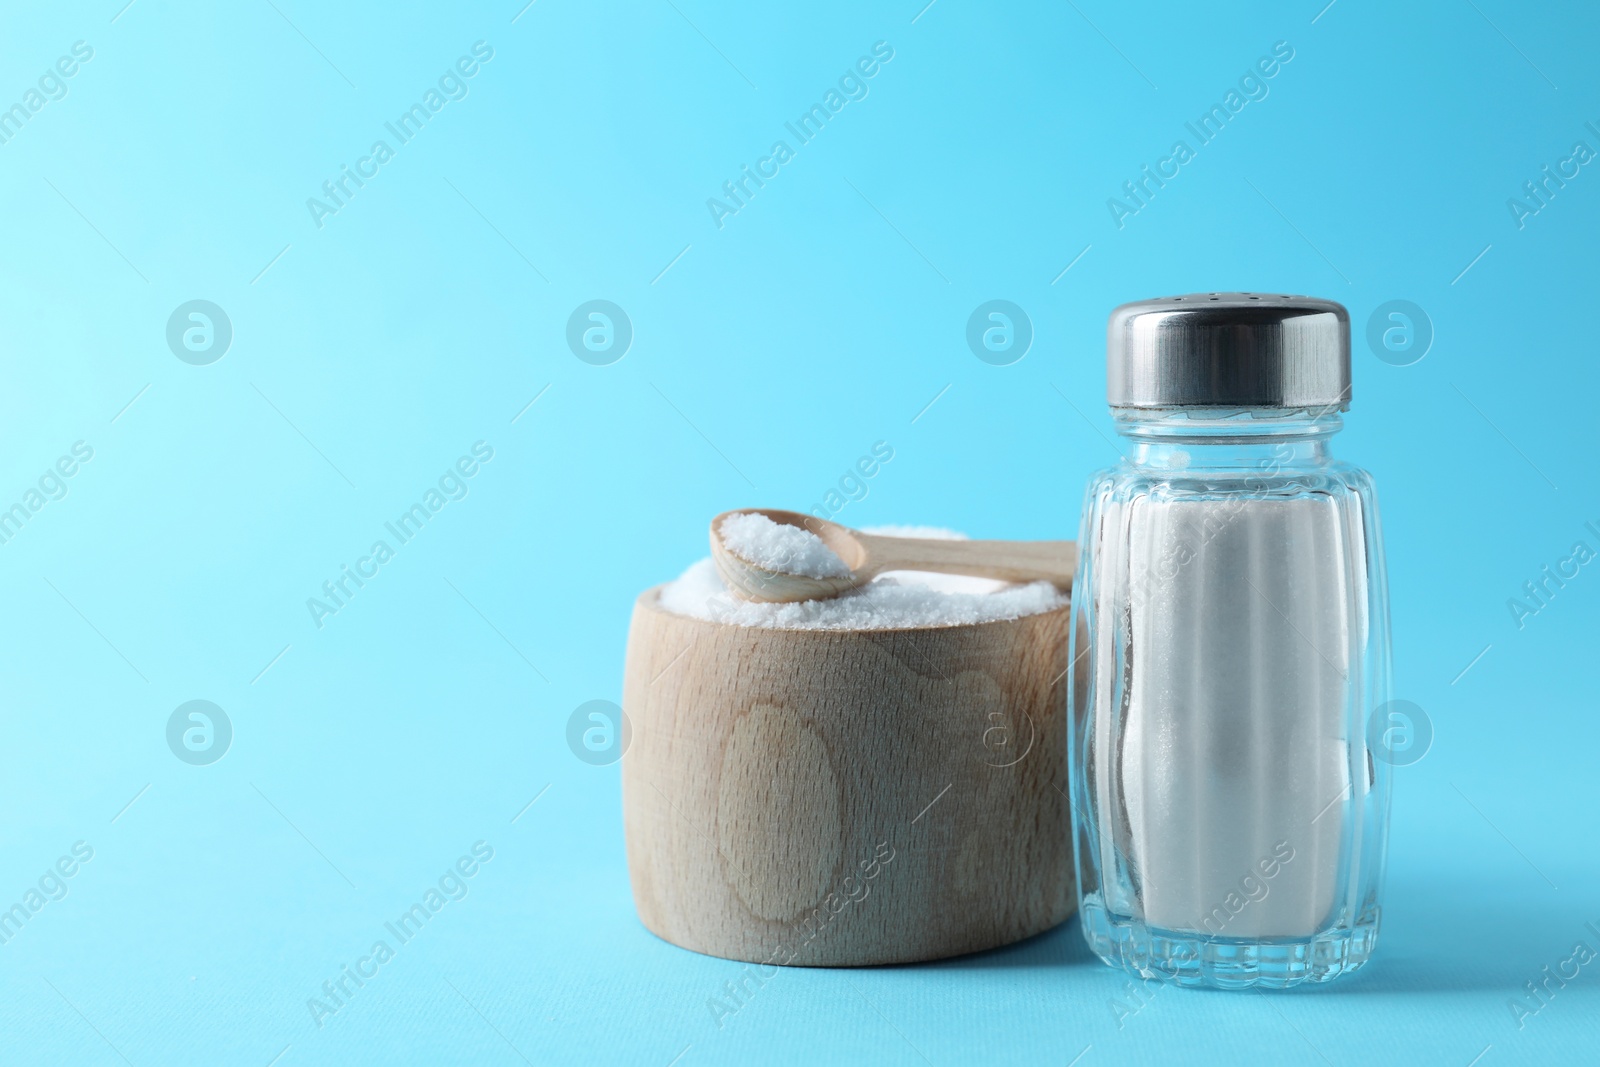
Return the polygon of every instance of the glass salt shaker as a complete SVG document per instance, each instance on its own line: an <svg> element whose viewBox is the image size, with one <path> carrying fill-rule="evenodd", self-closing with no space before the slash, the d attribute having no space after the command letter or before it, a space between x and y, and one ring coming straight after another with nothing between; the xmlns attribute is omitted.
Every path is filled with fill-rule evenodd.
<svg viewBox="0 0 1600 1067"><path fill-rule="evenodd" d="M1075 848L1083 935L1105 963L1187 986L1278 987L1333 979L1366 963L1377 939L1389 809L1390 765L1367 748L1367 715L1388 700L1390 665L1386 580L1374 486L1367 472L1333 460L1328 447L1350 399L1349 318L1344 306L1324 299L1214 292L1141 301L1114 309L1108 324L1108 400L1128 448L1121 462L1091 479L1086 498L1074 595L1071 760Z"/></svg>

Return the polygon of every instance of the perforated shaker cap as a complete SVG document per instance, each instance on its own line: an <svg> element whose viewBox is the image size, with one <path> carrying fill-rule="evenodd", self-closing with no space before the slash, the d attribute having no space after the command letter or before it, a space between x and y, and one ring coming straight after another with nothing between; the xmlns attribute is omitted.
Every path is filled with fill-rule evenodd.
<svg viewBox="0 0 1600 1067"><path fill-rule="evenodd" d="M1262 407L1346 410L1350 399L1350 336L1348 311L1338 302L1302 296L1236 292L1216 292L1150 299L1121 305L1110 314L1107 333L1108 401L1113 408L1217 407Z"/></svg>

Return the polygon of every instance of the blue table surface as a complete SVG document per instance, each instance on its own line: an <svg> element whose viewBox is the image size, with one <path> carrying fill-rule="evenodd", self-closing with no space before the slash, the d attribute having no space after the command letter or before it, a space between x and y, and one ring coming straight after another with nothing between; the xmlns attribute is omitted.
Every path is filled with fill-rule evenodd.
<svg viewBox="0 0 1600 1067"><path fill-rule="evenodd" d="M0 39L0 626L0 910L0 1005L0 1062L7 1064L705 1064L729 1062L1498 1064L1600 1061L1600 945L1595 656L1600 625L1600 478L1595 467L1595 236L1600 230L1600 14L1592 5L1471 0L1267 4L819 3L778 8L683 0L346 4L74 0L7 7ZM623 855L618 768L575 759L566 723L584 701L618 700L631 601L705 553L706 519L736 505L824 508L848 524L921 523L1016 539L1075 536L1084 482L1120 451L1104 404L1103 321L1124 300L1215 288L1319 294L1351 308L1355 399L1336 450L1378 478L1392 579L1396 695L1422 708L1434 732L1426 758L1398 770L1382 940L1369 968L1329 988L1263 995L1141 988L1089 958L1074 921L1020 945L920 967L781 971L729 1016L709 1006L742 967L658 941L636 919ZM419 932L373 956L390 923L444 879L438 910ZM1015 304L1010 342L970 340L968 319L992 299ZM196 758L168 722L190 700L219 710ZM848 472L881 441L894 455L865 480ZM402 538L389 529L420 500L428 521Z"/></svg>

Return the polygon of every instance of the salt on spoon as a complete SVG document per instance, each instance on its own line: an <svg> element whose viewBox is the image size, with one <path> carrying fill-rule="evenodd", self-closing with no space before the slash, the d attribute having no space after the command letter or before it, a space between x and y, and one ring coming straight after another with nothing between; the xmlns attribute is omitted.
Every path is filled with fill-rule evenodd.
<svg viewBox="0 0 1600 1067"><path fill-rule="evenodd" d="M1076 544L1070 541L951 541L869 535L833 522L796 512L776 509L741 509L720 514L711 521L710 544L715 567L732 594L746 601L791 602L833 597L857 587L886 571L918 571L969 575L1015 582L1049 581L1064 590L1070 589L1076 558Z"/></svg>

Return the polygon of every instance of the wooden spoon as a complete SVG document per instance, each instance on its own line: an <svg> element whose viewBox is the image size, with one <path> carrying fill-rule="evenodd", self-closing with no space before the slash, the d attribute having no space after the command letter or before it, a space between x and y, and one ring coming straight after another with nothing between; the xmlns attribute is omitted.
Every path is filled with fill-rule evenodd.
<svg viewBox="0 0 1600 1067"><path fill-rule="evenodd" d="M711 521L710 540L713 563L731 592L742 600L762 602L791 602L832 597L862 585L883 572L903 570L960 574L1017 582L1047 580L1064 590L1070 590L1078 552L1073 541L972 541L892 537L866 534L836 523L797 512L774 509L739 509L718 515ZM719 532L722 522L731 515L757 513L778 524L801 527L820 538L853 572L848 576L820 578L774 571L757 566L726 548Z"/></svg>

